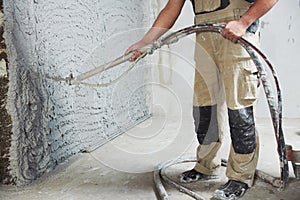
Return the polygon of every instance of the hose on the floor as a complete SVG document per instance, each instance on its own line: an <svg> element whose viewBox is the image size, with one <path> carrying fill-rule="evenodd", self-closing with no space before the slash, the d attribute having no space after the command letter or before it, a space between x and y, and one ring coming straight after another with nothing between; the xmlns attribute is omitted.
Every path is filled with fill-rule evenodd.
<svg viewBox="0 0 300 200"><path fill-rule="evenodd" d="M166 183L174 187L178 190L198 200L205 200L206 198L202 195L184 186L179 184L175 181L168 177L166 173L167 169L175 165L191 162L197 162L196 158L190 157L186 158L179 158L175 160L171 160L163 163L158 166L156 172L155 170L153 176L154 180L154 184L156 192L160 200L168 200L168 194L164 187L162 182L161 179ZM282 184L280 179L272 176L260 170L256 169L255 172L255 177L256 177L268 183L277 188L281 188ZM224 159L222 159L221 162L221 166L226 167L228 162Z"/></svg>

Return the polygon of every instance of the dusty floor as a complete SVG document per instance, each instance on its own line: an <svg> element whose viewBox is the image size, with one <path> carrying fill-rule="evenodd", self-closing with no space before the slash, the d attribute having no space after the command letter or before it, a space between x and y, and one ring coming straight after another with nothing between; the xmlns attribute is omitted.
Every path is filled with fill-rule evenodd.
<svg viewBox="0 0 300 200"><path fill-rule="evenodd" d="M5 186L0 186L0 200L26 199L35 200L41 199L46 200L55 199L55 200L64 199L157 199L153 187L153 171L159 163L181 156L193 156L197 144L194 137L191 119L182 119L158 117L153 117L109 143L96 150L89 153L83 153L73 158L67 163L61 165L54 171L42 177L33 184L25 187ZM261 150L258 168L266 172L275 176L279 176L279 165L275 145L275 140L270 121L265 119L258 119L257 126L260 134ZM275 188L259 180L255 180L255 185L246 193L243 199L247 200L258 199L276 199L293 200L300 199L300 182L296 181L290 163L290 180L286 190L281 193ZM287 144L291 144L294 149L300 149L300 119L285 119L283 124ZM225 172L225 168L220 168L221 179L185 185L195 191L199 192L209 199L212 192L223 183L226 181ZM167 174L175 179L177 175L183 171L192 167L193 163L186 163L168 169ZM165 185L171 199L192 199L167 185ZM225 159L228 151L228 137L225 137L221 153Z"/></svg>

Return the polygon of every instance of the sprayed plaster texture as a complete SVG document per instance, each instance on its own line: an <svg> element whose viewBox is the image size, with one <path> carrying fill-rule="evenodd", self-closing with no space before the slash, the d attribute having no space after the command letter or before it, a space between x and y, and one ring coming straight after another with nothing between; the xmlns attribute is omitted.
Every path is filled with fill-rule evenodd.
<svg viewBox="0 0 300 200"><path fill-rule="evenodd" d="M10 177L9 168L9 153L12 131L12 121L7 109L7 104L8 84L9 83L8 76L8 66L6 48L5 42L3 36L4 28L3 23L4 25L4 20L3 16L4 16L2 7L3 1L1 0L0 3L1 10L0 13L0 145L0 183L5 183L9 182Z"/></svg>
<svg viewBox="0 0 300 200"><path fill-rule="evenodd" d="M4 2L5 24L5 36L9 61L9 74L8 109L12 117L13 133L10 151L10 167L12 180L18 184L30 182L78 152L91 150L106 142L140 122L149 117L148 100L148 92L145 87L148 71L147 67L139 66L119 82L110 86L102 88L83 86L71 86L62 81L52 80L48 77L67 77L71 73L75 76L90 69L113 59L122 54L128 46L142 36L145 29L136 29L142 27L149 27L151 20L150 5L149 1L129 0L121 1L101 0L76 0L72 1L64 0L34 0L30 1L18 0L11 1L7 0ZM128 68L128 64L124 64L101 75L96 76L87 81L93 83L109 82L117 77Z"/></svg>

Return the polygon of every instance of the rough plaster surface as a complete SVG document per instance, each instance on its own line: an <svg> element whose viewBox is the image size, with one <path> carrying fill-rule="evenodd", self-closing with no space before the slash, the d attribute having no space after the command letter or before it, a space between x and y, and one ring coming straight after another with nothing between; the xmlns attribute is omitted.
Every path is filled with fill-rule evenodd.
<svg viewBox="0 0 300 200"><path fill-rule="evenodd" d="M1 10L0 15L0 145L0 183L6 183L9 179L9 151L11 139L12 131L12 123L11 118L8 112L6 107L7 103L8 83L9 82L8 77L8 66L6 48L5 42L3 36L4 28L3 11L2 7L3 1L1 0L0 3Z"/></svg>
<svg viewBox="0 0 300 200"><path fill-rule="evenodd" d="M46 1L36 0L29 1L17 0L13 1L5 0L4 4L5 20L5 35L10 63L9 74L8 109L12 117L13 125L13 133L10 151L10 167L12 179L19 184L30 182L76 153L92 149L114 137L148 117L147 94L144 84L147 77L147 69L139 68L133 71L117 84L104 88L95 88L84 86L69 86L65 82L50 80L45 77L67 77L71 73L76 76L87 70L111 60L123 53L126 47L138 38L144 30L131 30L140 27L150 26L149 2L136 0L116 1L76 0L72 1L62 0L50 0ZM94 82L109 82L126 70L128 66L123 65L118 68L88 81Z"/></svg>

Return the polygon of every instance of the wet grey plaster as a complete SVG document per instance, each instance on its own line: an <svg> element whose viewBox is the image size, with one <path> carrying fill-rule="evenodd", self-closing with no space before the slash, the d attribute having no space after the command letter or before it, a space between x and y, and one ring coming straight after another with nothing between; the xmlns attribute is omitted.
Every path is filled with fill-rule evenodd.
<svg viewBox="0 0 300 200"><path fill-rule="evenodd" d="M56 165L65 161L71 156L83 151L92 150L145 119L149 117L147 98L147 91L145 87L148 72L146 67L138 67L118 83L104 88L98 88L83 86L71 86L62 81L54 81L46 78L47 76L56 77L67 77L71 73L76 76L83 72L113 59L123 53L127 47L142 34L144 30L135 30L137 28L150 26L151 18L148 14L150 9L148 1L130 0L121 1L101 0L76 0L72 1L64 0L33 0L29 1L19 0L10 1L6 0L4 4L5 34L9 63L9 83L7 109L12 118L12 139L9 154L11 179L18 184L22 184L31 182L46 172L52 170ZM128 65L124 65L89 80L91 83L108 82L114 79L127 69Z"/></svg>

